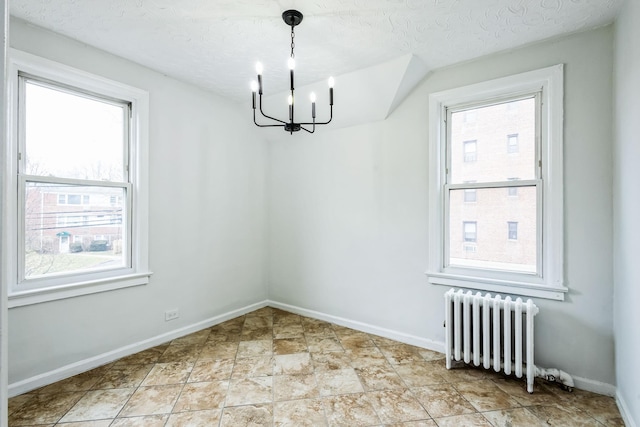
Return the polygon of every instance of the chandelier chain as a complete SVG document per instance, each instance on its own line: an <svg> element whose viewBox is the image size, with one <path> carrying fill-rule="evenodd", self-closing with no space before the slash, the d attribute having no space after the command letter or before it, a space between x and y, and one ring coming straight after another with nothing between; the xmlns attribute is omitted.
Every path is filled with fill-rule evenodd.
<svg viewBox="0 0 640 427"><path fill-rule="evenodd" d="M295 44L294 41L295 35L294 31L294 27L292 24L291 29L291 58L295 58L294 51Z"/></svg>

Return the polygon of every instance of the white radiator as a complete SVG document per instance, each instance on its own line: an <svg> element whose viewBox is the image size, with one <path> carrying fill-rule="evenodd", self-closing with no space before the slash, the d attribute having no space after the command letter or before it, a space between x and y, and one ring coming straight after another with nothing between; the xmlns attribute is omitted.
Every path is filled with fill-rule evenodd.
<svg viewBox="0 0 640 427"><path fill-rule="evenodd" d="M534 363L534 318L539 310L530 298L524 303L520 297L514 300L510 297L502 298L496 295L467 292L452 289L445 293L445 331L446 369L451 369L456 361L488 369L492 368L497 372L503 371L507 375L515 374L520 379L526 371L527 389L529 393L533 393L534 377L539 376L551 381L559 381L565 389L573 390L573 380L569 375L556 369L545 369L536 367Z"/></svg>

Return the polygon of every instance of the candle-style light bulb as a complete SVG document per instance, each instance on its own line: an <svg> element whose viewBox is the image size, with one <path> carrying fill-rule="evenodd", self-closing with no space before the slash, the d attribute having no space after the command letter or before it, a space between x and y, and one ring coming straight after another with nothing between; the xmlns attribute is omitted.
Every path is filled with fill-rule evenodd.
<svg viewBox="0 0 640 427"><path fill-rule="evenodd" d="M333 88L335 83L335 81L333 77L329 77L328 82L328 84L329 88Z"/></svg>
<svg viewBox="0 0 640 427"><path fill-rule="evenodd" d="M312 104L312 118L315 119L316 115L316 95L313 91L310 95L310 99Z"/></svg>
<svg viewBox="0 0 640 427"><path fill-rule="evenodd" d="M292 57L291 56L288 60L287 65L288 63L288 67L290 70L294 70L295 68L295 59Z"/></svg>

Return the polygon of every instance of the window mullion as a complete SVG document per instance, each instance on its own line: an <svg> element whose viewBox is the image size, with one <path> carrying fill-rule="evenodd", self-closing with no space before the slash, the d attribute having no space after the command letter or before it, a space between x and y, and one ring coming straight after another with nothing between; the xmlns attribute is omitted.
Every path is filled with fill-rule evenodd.
<svg viewBox="0 0 640 427"><path fill-rule="evenodd" d="M480 183L474 182L455 184L446 184L446 190L473 189L505 188L512 187L525 187L536 186L542 180L536 179L531 180L516 180L508 181L488 182L484 182Z"/></svg>
<svg viewBox="0 0 640 427"><path fill-rule="evenodd" d="M48 183L53 184L60 184L74 186L99 187L107 187L126 188L132 184L127 182L109 181L85 180L71 178L49 177L21 174L20 179L26 182Z"/></svg>

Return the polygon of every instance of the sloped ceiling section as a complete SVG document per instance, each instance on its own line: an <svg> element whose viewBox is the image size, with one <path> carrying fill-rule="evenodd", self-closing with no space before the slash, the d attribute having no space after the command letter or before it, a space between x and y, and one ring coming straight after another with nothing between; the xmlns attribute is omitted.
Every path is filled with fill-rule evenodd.
<svg viewBox="0 0 640 427"><path fill-rule="evenodd" d="M612 22L624 0L256 0L15 0L10 2L10 11L13 16L136 62L176 78L193 83L239 103L249 100L249 82L255 78L254 63L259 59L265 64L265 88L268 93L280 93L288 87L286 62L290 49L290 31L281 18L282 11L293 8L300 10L305 18L295 31L297 86L310 85L332 75L348 81L351 73L411 55L415 57L405 69L405 76L393 96L392 106L397 105L423 67L433 69L562 34L589 29ZM386 88L371 87L377 103Z"/></svg>
<svg viewBox="0 0 640 427"><path fill-rule="evenodd" d="M334 118L331 123L331 128L341 128L385 119L404 99L428 71L422 61L413 55L409 54L384 63L339 76L336 80L334 91ZM317 95L317 121L326 121L329 116L329 107L328 86L326 80L296 88L298 103L296 107L296 118L305 121L312 121L309 97L312 91ZM265 113L283 119L287 118L287 101L288 92L284 91L277 94L264 97L263 105ZM281 133L283 129L274 129L273 132ZM262 123L269 123L264 120L257 120ZM251 107L247 102L247 108Z"/></svg>

